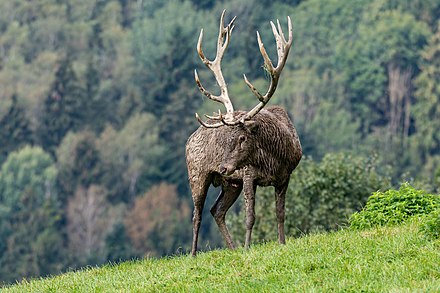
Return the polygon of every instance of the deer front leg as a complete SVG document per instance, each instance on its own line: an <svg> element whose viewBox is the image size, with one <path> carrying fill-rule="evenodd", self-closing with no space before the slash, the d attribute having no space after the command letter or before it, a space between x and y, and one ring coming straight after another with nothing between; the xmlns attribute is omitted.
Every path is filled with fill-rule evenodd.
<svg viewBox="0 0 440 293"><path fill-rule="evenodd" d="M205 180L202 185L198 185L197 182L191 182L192 195L194 204L193 219L193 233L192 252L192 256L196 256L197 250L198 236L200 228L202 216L202 213L209 185L209 181Z"/></svg>
<svg viewBox="0 0 440 293"><path fill-rule="evenodd" d="M252 231L255 221L255 199L256 185L254 184L254 180L251 172L248 169L245 173L243 180L244 190L245 205L246 215L246 228L245 249L249 248L250 246Z"/></svg>
<svg viewBox="0 0 440 293"><path fill-rule="evenodd" d="M201 223L202 213L204 203L204 199L200 200L194 202L193 221L193 233L192 252L192 256L196 256L197 250L198 236Z"/></svg>
<svg viewBox="0 0 440 293"><path fill-rule="evenodd" d="M229 209L237 199L241 192L243 187L241 184L236 186L230 185L222 187L222 190L216 201L210 210L228 247L231 249L235 248L232 238L227 228L225 221L225 215Z"/></svg>
<svg viewBox="0 0 440 293"><path fill-rule="evenodd" d="M284 229L285 213L285 197L288 185L289 184L285 184L284 186L278 187L275 188L276 206L276 213L278 229L278 240L280 244L285 244L285 233Z"/></svg>

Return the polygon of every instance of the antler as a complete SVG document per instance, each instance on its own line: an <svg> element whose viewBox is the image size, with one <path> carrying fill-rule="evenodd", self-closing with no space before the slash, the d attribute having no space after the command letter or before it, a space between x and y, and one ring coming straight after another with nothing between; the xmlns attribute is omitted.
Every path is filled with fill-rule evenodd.
<svg viewBox="0 0 440 293"><path fill-rule="evenodd" d="M201 46L203 35L203 28L200 34L197 48L200 58L210 70L214 72L217 82L221 89L221 94L218 96L214 96L204 88L201 84L196 71L195 76L196 82L201 92L211 99L225 105L227 113L223 116L220 110L212 116L204 115L209 119L220 121L214 124L205 124L196 113L197 120L205 127L211 128L226 125L236 125L252 118L265 106L273 95L277 87L280 75L284 67L290 49L293 41L293 31L290 17L287 16L289 36L287 42L286 40L279 21L277 19L277 27L272 21L270 22L274 36L276 41L278 58L277 66L275 68L267 53L258 31L257 32L257 39L260 51L264 60L264 66L271 76L271 80L268 91L263 95L255 88L244 74L245 83L260 101L254 108L237 120L233 120L233 107L228 95L226 84L221 71L220 64L222 58L225 50L229 43L231 33L234 27L233 23L237 17L234 17L227 27L223 27L223 21L225 10L223 10L220 21L220 30L218 40L217 53L216 58L212 61L207 60L202 51ZM226 35L226 39L223 44L223 41Z"/></svg>
<svg viewBox="0 0 440 293"><path fill-rule="evenodd" d="M274 23L271 21L272 30L275 37L277 46L278 62L275 69L264 47L264 45L257 30L257 38L260 51L264 59L264 66L271 76L271 82L268 90L264 96L260 94L256 88L251 84L244 74L244 80L255 96L259 99L260 103L258 104L250 111L240 119L240 122L251 119L254 116L264 107L273 95L277 87L280 75L286 62L288 54L292 44L293 38L293 31L290 17L288 15L288 25L289 37L287 41L286 40L279 21L277 20L278 31Z"/></svg>
<svg viewBox="0 0 440 293"><path fill-rule="evenodd" d="M226 109L226 113L224 117L219 110L218 116L213 117L205 115L208 119L218 120L221 122L214 124L207 124L202 121L196 112L196 118L203 126L212 128L213 127L218 127L224 124L224 122L233 120L233 115L234 109L229 97L226 83L221 70L221 61L225 51L229 43L231 34L234 27L234 22L236 18L235 16L225 28L224 25L224 20L225 10L223 10L222 15L221 13L216 58L212 61L208 60L205 56L202 49L203 29L201 30L197 45L198 54L203 63L213 72L220 89L220 95L216 96L205 89L202 85L196 70L194 72L196 82L201 92L210 99L223 104Z"/></svg>

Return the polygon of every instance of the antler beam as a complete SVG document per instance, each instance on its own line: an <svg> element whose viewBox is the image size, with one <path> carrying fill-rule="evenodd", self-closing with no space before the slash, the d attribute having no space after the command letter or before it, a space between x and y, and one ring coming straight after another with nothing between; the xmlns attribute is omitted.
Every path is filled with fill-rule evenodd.
<svg viewBox="0 0 440 293"><path fill-rule="evenodd" d="M259 46L259 48L264 60L264 66L271 76L271 82L268 90L265 95L260 94L247 78L245 74L244 77L245 82L253 93L259 100L260 102L240 120L242 121L250 119L258 113L267 103L273 95L277 87L280 75L283 69L287 59L287 57L293 41L293 31L290 17L288 15L288 29L289 37L287 41L286 40L279 21L277 19L277 28L272 21L270 22L277 46L278 62L276 67L274 67L266 51L260 36L257 30L257 39Z"/></svg>
<svg viewBox="0 0 440 293"><path fill-rule="evenodd" d="M228 46L236 17L234 17L228 25L224 28L224 20L225 10L223 10L220 19L220 25L217 46L217 51L215 59L211 61L206 58L202 50L203 28L200 33L197 45L198 54L203 63L213 72L220 89L220 95L214 95L205 89L201 83L196 69L194 73L196 82L201 92L210 99L223 104L227 110L225 116L220 111L213 116L206 116L209 120L219 121L216 123L205 123L196 112L196 118L203 127L212 128L219 127L223 125L227 125L231 126L236 125L252 118L266 105L275 92L278 84L280 75L286 62L293 40L293 31L290 16L287 17L288 23L288 40L286 40L278 19L276 26L272 21L270 22L276 42L278 59L276 68L273 64L268 55L260 36L257 30L257 39L260 51L264 60L264 68L269 72L271 79L269 87L266 93L263 96L244 75L244 80L254 95L258 98L259 102L254 108L238 119L234 121L234 109L228 94L227 86L221 70L221 61L225 51Z"/></svg>
<svg viewBox="0 0 440 293"><path fill-rule="evenodd" d="M220 95L214 95L205 89L201 83L196 69L194 72L196 82L201 92L210 99L223 104L226 109L226 113L224 117L219 110L219 116L209 118L214 118L214 120L227 121L232 121L234 111L232 103L229 97L227 86L221 70L221 61L225 51L229 43L231 34L233 30L236 17L235 16L225 28L224 23L225 10L223 10L220 18L220 22L216 56L213 61L208 60L205 56L202 49L203 29L201 30L197 45L198 54L203 63L213 72L220 89ZM217 127L223 125L223 123L209 124L204 123L196 113L197 120L205 127Z"/></svg>

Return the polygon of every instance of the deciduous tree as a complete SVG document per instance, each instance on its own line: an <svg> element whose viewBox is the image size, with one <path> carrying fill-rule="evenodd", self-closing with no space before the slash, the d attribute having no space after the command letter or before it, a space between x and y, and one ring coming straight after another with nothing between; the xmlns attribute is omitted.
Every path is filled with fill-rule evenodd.
<svg viewBox="0 0 440 293"><path fill-rule="evenodd" d="M414 106L414 115L416 132L413 137L414 152L413 158L419 158L421 169L417 169L418 173L422 170L422 177L427 178L431 181L440 179L440 119L440 90L439 86L440 74L440 22L436 32L431 38L428 44L422 53L421 72L415 82L416 90L415 94L416 98L416 102Z"/></svg>
<svg viewBox="0 0 440 293"><path fill-rule="evenodd" d="M39 147L31 147L27 146L22 149L11 153L2 166L0 173L0 207L1 211L0 222L0 235L2 239L0 247L0 273L3 280L12 281L19 278L56 273L64 266L64 243L62 235L61 214L55 186L56 170L50 155L46 153Z"/></svg>
<svg viewBox="0 0 440 293"><path fill-rule="evenodd" d="M88 188L78 187L74 197L70 198L67 207L67 224L68 246L76 265L84 265L88 263L102 263L107 255L105 251L105 239L108 234L117 220L117 214L111 214L116 211L112 209L106 198L106 191L102 186L92 185Z"/></svg>
<svg viewBox="0 0 440 293"><path fill-rule="evenodd" d="M138 253L143 254L162 255L168 253L176 253L176 250L186 243L189 238L190 230L185 231L183 224L187 219L190 223L190 209L187 202L178 198L175 186L162 183L153 187L141 197L136 198L133 208L128 213L125 220L125 227L134 247Z"/></svg>

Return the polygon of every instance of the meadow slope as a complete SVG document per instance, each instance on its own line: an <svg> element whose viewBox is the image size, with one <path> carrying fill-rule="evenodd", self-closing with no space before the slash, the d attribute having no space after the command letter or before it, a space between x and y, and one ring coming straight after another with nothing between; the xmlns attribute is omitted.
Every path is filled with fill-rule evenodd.
<svg viewBox="0 0 440 293"><path fill-rule="evenodd" d="M250 250L238 249L234 251L226 250L218 250L199 254L195 259L187 255L158 259L150 259L135 261L72 272L50 278L34 280L25 280L13 286L2 288L4 292L166 292L217 292L221 291L240 292L256 291L261 292L321 292L325 291L378 292L412 292L416 291L431 292L440 292L440 240L430 240L420 235L417 222L390 228L383 228L365 231L344 231L306 236L298 239L290 238L285 246L274 243L255 245Z"/></svg>

